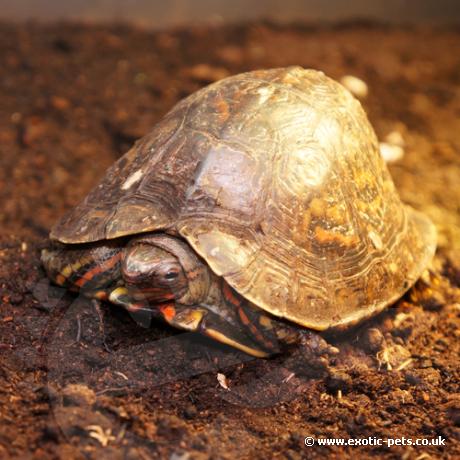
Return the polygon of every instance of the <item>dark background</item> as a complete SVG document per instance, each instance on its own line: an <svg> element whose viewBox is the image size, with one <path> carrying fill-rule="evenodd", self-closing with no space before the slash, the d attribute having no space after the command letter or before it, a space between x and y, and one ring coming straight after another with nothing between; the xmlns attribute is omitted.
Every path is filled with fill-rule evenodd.
<svg viewBox="0 0 460 460"><path fill-rule="evenodd" d="M405 22L454 23L459 22L460 14L460 2L456 0L354 0L350 1L338 0L232 0L172 0L168 1L136 0L6 0L1 2L0 18L12 20L35 19L42 21L64 20L107 21L126 21L157 28L186 23L252 20L262 18L276 19L278 21L334 21L362 17L397 23Z"/></svg>

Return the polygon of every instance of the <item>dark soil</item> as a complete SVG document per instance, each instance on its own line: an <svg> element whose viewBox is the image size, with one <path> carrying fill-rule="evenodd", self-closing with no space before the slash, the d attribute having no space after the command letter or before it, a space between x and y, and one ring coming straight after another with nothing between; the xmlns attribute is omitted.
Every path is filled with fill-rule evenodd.
<svg viewBox="0 0 460 460"><path fill-rule="evenodd" d="M359 458L376 457L414 459L460 458L460 400L459 377L460 294L460 29L400 28L358 23L329 26L256 24L147 32L122 26L104 27L78 25L30 26L0 25L0 296L0 458L182 459L285 458ZM389 167L404 201L429 214L439 229L439 247L433 266L407 295L385 313L345 334L326 337L341 353L328 359L316 359L300 348L270 360L254 359L190 334L180 334L159 324L147 329L120 310L106 308L104 321L110 354L103 348L97 315L90 304L47 284L38 257L52 223L87 194L109 165L152 126L178 100L217 78L246 70L291 65L317 68L338 79L348 73L366 80L370 93L363 103L380 139L396 129L405 138L405 157ZM305 447L304 437L442 438L447 446Z"/></svg>

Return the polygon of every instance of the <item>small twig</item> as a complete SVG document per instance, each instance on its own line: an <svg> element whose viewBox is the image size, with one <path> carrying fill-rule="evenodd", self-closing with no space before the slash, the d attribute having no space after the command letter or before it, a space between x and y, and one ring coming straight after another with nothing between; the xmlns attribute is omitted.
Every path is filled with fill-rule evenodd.
<svg viewBox="0 0 460 460"><path fill-rule="evenodd" d="M296 373L292 372L281 382L286 383L287 383L296 375L294 374Z"/></svg>
<svg viewBox="0 0 460 460"><path fill-rule="evenodd" d="M77 316L77 329L76 342L79 343L81 339L81 319L79 313Z"/></svg>
<svg viewBox="0 0 460 460"><path fill-rule="evenodd" d="M97 392L96 391L96 396L102 395L109 392L124 391L126 391L130 388L127 386L123 386L119 387L112 387L106 388Z"/></svg>
<svg viewBox="0 0 460 460"><path fill-rule="evenodd" d="M404 369L412 363L413 359L411 357L400 364L396 369L396 371L400 371Z"/></svg>
<svg viewBox="0 0 460 460"><path fill-rule="evenodd" d="M126 433L127 424L125 423L123 423L119 432L117 436L116 437L115 442L118 443L123 439Z"/></svg>
<svg viewBox="0 0 460 460"><path fill-rule="evenodd" d="M114 371L114 375L115 374L121 377L126 380L130 380L129 379L126 375L119 371Z"/></svg>
<svg viewBox="0 0 460 460"><path fill-rule="evenodd" d="M112 351L108 345L107 346L106 339L104 321L104 315L101 306L100 302L95 299L92 299L91 303L96 311L99 321L99 331L102 337L103 346L108 353L111 353Z"/></svg>

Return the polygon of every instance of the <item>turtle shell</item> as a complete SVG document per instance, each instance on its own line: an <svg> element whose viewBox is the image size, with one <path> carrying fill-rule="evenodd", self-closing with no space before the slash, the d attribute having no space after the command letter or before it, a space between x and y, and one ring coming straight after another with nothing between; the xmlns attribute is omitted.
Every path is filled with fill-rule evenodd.
<svg viewBox="0 0 460 460"><path fill-rule="evenodd" d="M436 243L436 229L426 216L402 204L379 150L376 136L359 102L342 86L318 71L292 67L244 73L216 82L181 101L143 138L110 168L100 184L74 209L52 229L51 238L66 243L84 243L159 230L181 235L208 264L213 271L249 300L270 313L318 330L354 323L379 311L402 295L416 280L432 258Z"/></svg>

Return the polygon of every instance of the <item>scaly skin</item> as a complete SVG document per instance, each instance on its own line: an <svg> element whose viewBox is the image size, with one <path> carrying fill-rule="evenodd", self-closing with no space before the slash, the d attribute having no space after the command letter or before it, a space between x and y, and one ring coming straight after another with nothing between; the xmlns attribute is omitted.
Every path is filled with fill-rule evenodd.
<svg viewBox="0 0 460 460"><path fill-rule="evenodd" d="M234 291L222 278L217 277L186 243L179 239L165 234L146 234L139 237L80 245L62 245L42 251L42 261L49 277L53 282L74 292L79 292L89 298L108 301L133 313L147 313L154 318L162 319L173 326L185 330L196 331L257 357L266 357L280 351L280 344L298 341L300 329L271 318Z"/></svg>

